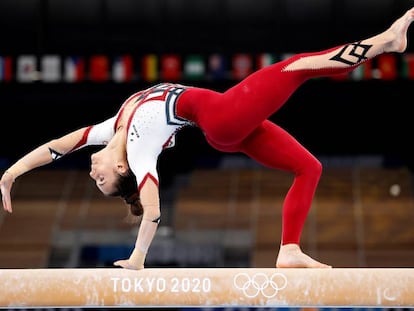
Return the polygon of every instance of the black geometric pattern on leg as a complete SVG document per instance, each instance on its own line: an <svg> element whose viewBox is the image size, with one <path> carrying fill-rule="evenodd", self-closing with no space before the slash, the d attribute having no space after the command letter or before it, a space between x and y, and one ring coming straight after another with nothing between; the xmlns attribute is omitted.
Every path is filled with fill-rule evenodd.
<svg viewBox="0 0 414 311"><path fill-rule="evenodd" d="M333 60L338 61L351 66L359 63L363 61L369 59L366 56L367 53L372 46L373 45L369 45L361 44L361 41L358 42L346 45L340 50L338 54L329 59ZM357 57L357 61L353 62L343 58L342 56L345 55L345 52L351 45L352 47L351 51L346 55L354 56L352 57Z"/></svg>

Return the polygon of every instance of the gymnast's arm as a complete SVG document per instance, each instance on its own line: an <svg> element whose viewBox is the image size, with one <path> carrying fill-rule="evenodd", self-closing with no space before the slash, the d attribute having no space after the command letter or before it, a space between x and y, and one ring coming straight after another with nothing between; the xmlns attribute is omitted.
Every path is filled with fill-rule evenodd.
<svg viewBox="0 0 414 311"><path fill-rule="evenodd" d="M143 214L134 249L129 258L124 260L119 260L113 263L114 265L129 269L134 269L139 270L144 268L144 264L147 253L157 230L160 219L160 214L159 193L158 184L153 178L146 178L140 191L140 198L143 209Z"/></svg>
<svg viewBox="0 0 414 311"><path fill-rule="evenodd" d="M12 212L11 195L11 188L16 178L31 170L49 163L61 157L74 149L74 148L81 140L88 128L89 127L83 127L59 138L51 140L48 142L39 146L25 155L12 165L5 171L0 181L0 186L2 197L3 209L10 213Z"/></svg>
<svg viewBox="0 0 414 311"><path fill-rule="evenodd" d="M116 115L110 118L92 126L87 126L71 132L59 138L54 139L38 147L25 155L6 170L0 180L0 187L2 198L3 208L8 212L12 213L11 196L11 188L16 178L33 169L50 163L62 157L67 154L89 145L100 145L105 144L110 140L114 133L114 125L117 117Z"/></svg>

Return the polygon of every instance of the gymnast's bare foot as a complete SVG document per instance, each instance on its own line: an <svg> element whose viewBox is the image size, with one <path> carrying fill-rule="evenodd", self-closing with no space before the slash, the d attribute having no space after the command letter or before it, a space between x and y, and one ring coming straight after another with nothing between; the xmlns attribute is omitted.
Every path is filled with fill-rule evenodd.
<svg viewBox="0 0 414 311"><path fill-rule="evenodd" d="M402 16L393 23L390 28L379 36L383 35L385 39L388 43L385 45L384 52L405 52L407 45L407 32L410 25L414 20L414 8L411 8Z"/></svg>
<svg viewBox="0 0 414 311"><path fill-rule="evenodd" d="M286 244L281 246L279 252L278 257L276 263L276 268L332 268L331 266L321 263L313 259L309 256L303 253L300 248L298 244Z"/></svg>

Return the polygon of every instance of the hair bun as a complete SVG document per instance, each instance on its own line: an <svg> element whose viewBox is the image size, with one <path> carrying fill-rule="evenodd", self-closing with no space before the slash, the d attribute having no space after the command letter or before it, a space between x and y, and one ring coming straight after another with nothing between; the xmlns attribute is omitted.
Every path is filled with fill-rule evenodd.
<svg viewBox="0 0 414 311"><path fill-rule="evenodd" d="M137 216L141 216L143 213L143 209L142 205L140 201L139 193L135 192L127 197L126 199L125 197L125 202L130 205L130 211L132 215Z"/></svg>
<svg viewBox="0 0 414 311"><path fill-rule="evenodd" d="M128 204L133 204L140 203L140 200L139 193L136 192L132 194L125 198L125 202Z"/></svg>

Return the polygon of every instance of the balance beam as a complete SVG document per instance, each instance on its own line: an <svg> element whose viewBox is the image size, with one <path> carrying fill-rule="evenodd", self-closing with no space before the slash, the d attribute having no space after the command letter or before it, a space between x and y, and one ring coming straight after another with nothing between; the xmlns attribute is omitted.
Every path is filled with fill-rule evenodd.
<svg viewBox="0 0 414 311"><path fill-rule="evenodd" d="M114 268L78 269L53 269L0 269L0 308L69 307L196 307L204 306L217 307L239 306L252 307L256 306L269 307L339 307L343 306L372 307L382 306L401 307L414 307L414 269L396 268L337 268L329 269L215 268L149 268L138 271Z"/></svg>

